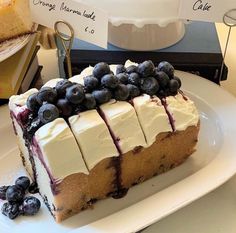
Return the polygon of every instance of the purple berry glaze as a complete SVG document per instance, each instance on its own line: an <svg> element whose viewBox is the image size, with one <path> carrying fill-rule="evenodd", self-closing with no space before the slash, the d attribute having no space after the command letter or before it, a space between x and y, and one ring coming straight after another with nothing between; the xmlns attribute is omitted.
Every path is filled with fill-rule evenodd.
<svg viewBox="0 0 236 233"><path fill-rule="evenodd" d="M122 153L121 149L119 145L120 138L115 137L114 133L111 129L108 123L105 115L101 108L98 108L98 112L104 121L107 126L114 143L119 153L119 156L113 158L112 165L115 169L116 170L116 174L114 182L114 184L117 189L112 195L112 197L116 199L119 198L123 197L127 192L127 190L124 191L124 188L122 187L121 174L122 170L121 172Z"/></svg>
<svg viewBox="0 0 236 233"><path fill-rule="evenodd" d="M184 91L179 90L179 92L182 96L185 101L188 101L188 99L183 92Z"/></svg>
<svg viewBox="0 0 236 233"><path fill-rule="evenodd" d="M162 104L165 109L167 115L169 119L169 122L171 126L173 132L177 131L176 130L175 125L175 121L171 113L169 112L167 103L165 98L162 98L161 100Z"/></svg>

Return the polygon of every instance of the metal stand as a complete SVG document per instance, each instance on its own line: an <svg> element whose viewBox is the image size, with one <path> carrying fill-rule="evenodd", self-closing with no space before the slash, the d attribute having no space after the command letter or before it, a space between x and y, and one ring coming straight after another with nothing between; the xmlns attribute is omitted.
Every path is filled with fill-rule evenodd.
<svg viewBox="0 0 236 233"><path fill-rule="evenodd" d="M232 27L236 26L236 17L234 17L230 14L234 13L236 16L236 9L231 9L233 10L230 10L224 14L223 19L223 23L227 26L229 27L227 38L224 51L222 63L221 66L220 75L221 79L223 74L224 64L225 60L228 47Z"/></svg>
<svg viewBox="0 0 236 233"><path fill-rule="evenodd" d="M69 78L72 77L72 70L70 54L74 38L74 30L70 24L62 20L58 21L54 24L54 27L56 34L61 41L62 44L65 52L65 54L67 61L67 65ZM69 28L70 33L71 34L67 36L62 33L59 28L60 24L63 25L64 25Z"/></svg>

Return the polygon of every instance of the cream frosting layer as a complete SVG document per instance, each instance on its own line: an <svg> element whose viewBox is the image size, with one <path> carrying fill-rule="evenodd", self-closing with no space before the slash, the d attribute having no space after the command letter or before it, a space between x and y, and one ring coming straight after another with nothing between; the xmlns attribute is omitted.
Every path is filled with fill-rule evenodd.
<svg viewBox="0 0 236 233"><path fill-rule="evenodd" d="M170 96L166 98L167 109L170 113L172 116L174 120L175 130L180 130L178 131L185 130L187 127L192 126L197 126L197 125L199 121L199 114L194 102L187 97L179 93L175 96Z"/></svg>
<svg viewBox="0 0 236 233"><path fill-rule="evenodd" d="M80 147L82 153L86 163L90 171L97 163L98 163L102 160L110 157L119 156L119 154L107 127L104 121L100 116L96 110L88 110L90 111L83 112L78 115L73 116L69 118L70 126Z"/></svg>
<svg viewBox="0 0 236 233"><path fill-rule="evenodd" d="M44 87L51 87L51 88L55 87L58 82L64 79L58 78L54 78L56 79L52 79L46 82L43 86Z"/></svg>
<svg viewBox="0 0 236 233"><path fill-rule="evenodd" d="M135 111L131 104L127 102L123 101L118 101L112 100L107 103L100 106L101 111L105 118L105 120L114 135L114 139L119 147L122 153L125 153L134 149L140 146L145 147L147 146L143 132L140 125Z"/></svg>
<svg viewBox="0 0 236 233"><path fill-rule="evenodd" d="M83 173L88 174L88 170L84 162L82 155L74 137L70 129L64 119L58 118L52 122L46 124L37 130L35 134L35 139L40 149L45 163L52 175L56 179L62 179L69 175L76 173Z"/></svg>
<svg viewBox="0 0 236 233"><path fill-rule="evenodd" d="M144 132L147 143L148 146L152 145L155 141L158 134L162 132L167 132L172 131L168 116L167 115L165 109L162 104L160 99L159 98L155 96L151 97L149 95L145 94L144 95L137 97L133 99L133 104L135 109L138 116L139 121Z"/></svg>

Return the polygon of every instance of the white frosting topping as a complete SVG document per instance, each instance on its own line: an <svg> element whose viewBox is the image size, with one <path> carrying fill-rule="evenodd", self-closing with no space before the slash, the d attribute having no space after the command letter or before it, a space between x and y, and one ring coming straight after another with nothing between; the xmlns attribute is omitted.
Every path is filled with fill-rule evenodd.
<svg viewBox="0 0 236 233"><path fill-rule="evenodd" d="M69 79L69 81L83 85L84 85L84 77L81 75L76 75L72 77Z"/></svg>
<svg viewBox="0 0 236 233"><path fill-rule="evenodd" d="M9 102L9 109L14 112L15 115L17 116L19 112L24 111L26 109L26 105L25 107L28 97L32 94L36 93L39 91L35 88L34 88L32 89L31 89L24 93L19 95L14 95L10 97Z"/></svg>
<svg viewBox="0 0 236 233"><path fill-rule="evenodd" d="M52 79L47 82L42 86L45 87L51 87L52 88L56 86L56 84L60 81L64 79L58 78L54 78L56 79Z"/></svg>
<svg viewBox="0 0 236 233"><path fill-rule="evenodd" d="M112 131L119 146L123 154L134 149L136 147L141 146L146 147L146 142L144 136L135 111L131 104L127 103L129 102L111 100L111 101L107 103L100 106L100 108L105 116L107 123Z"/></svg>
<svg viewBox="0 0 236 233"><path fill-rule="evenodd" d="M172 129L167 115L165 109L162 105L161 100L157 97L155 96L151 98L149 95L145 94L144 95L137 97L133 99L133 103L139 120L145 136L147 143L148 146L152 145L156 140L156 137L159 133L164 132L172 132Z"/></svg>
<svg viewBox="0 0 236 233"><path fill-rule="evenodd" d="M129 60L128 59L125 63L125 65L124 65L126 68L132 65L137 66L138 66L138 63L135 63Z"/></svg>
<svg viewBox="0 0 236 233"><path fill-rule="evenodd" d="M83 112L78 115L73 116L69 118L69 122L72 130L79 145L84 158L87 165L90 171L97 163L104 159L115 156L119 156L119 152L118 152L116 147L113 142L113 140L105 123L96 110L88 110L90 111Z"/></svg>
<svg viewBox="0 0 236 233"><path fill-rule="evenodd" d="M46 124L37 130L35 134L35 138L41 150L43 158L52 175L56 179L62 179L69 175L76 173L83 173L88 174L88 171L84 162L82 155L74 137L70 129L64 119L59 118L47 124Z"/></svg>
<svg viewBox="0 0 236 233"><path fill-rule="evenodd" d="M193 101L186 97L186 101L183 96L180 94L175 95L177 96L170 96L166 98L167 107L168 111L172 114L174 121L176 131L177 130L184 130L189 126L197 126L199 119L199 114L195 105Z"/></svg>
<svg viewBox="0 0 236 233"><path fill-rule="evenodd" d="M93 71L93 67L91 66L90 66L86 68L78 75L76 75L70 78L69 81L84 85L84 77L92 75Z"/></svg>

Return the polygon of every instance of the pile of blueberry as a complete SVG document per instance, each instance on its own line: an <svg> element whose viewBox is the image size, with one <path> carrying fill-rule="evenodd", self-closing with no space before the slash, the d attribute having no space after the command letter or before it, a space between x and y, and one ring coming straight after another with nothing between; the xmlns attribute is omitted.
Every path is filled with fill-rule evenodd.
<svg viewBox="0 0 236 233"><path fill-rule="evenodd" d="M8 186L4 186L0 187L0 199L9 201L4 203L1 209L2 214L3 214L11 219L15 219L17 216L22 215L29 216L34 215L39 211L41 204L40 202L36 197L32 196L26 196L25 198L25 195L30 188L30 181L28 177L24 176L20 177L16 180L14 185Z"/></svg>
<svg viewBox="0 0 236 233"><path fill-rule="evenodd" d="M50 122L59 117L67 118L72 115L87 110L94 109L98 106L107 102L112 98L113 98L119 101L127 101L144 93L151 95L156 95L162 98L171 95L176 95L178 90L181 86L181 82L179 78L174 75L174 68L169 62L161 62L156 68L152 61L145 61L137 66L132 65L126 68L122 65L117 66L116 75L111 71L109 65L103 62L96 64L93 71L93 74L84 78L84 87L80 84L71 82L67 80L59 81L54 88L46 87L41 88L38 93L36 93L30 96L27 101L27 106L38 118L37 120L44 124Z"/></svg>

